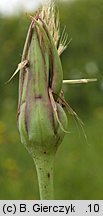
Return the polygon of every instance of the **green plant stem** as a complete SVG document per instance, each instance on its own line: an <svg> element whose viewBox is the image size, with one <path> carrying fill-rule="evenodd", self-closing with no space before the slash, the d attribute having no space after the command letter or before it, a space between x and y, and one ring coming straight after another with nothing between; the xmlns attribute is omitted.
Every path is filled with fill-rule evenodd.
<svg viewBox="0 0 103 216"><path fill-rule="evenodd" d="M37 173L39 186L40 195L40 199L43 200L53 200L53 163L54 159L53 155L48 155L42 154L44 155L40 155L40 157L36 158L34 158L34 162L36 166Z"/></svg>

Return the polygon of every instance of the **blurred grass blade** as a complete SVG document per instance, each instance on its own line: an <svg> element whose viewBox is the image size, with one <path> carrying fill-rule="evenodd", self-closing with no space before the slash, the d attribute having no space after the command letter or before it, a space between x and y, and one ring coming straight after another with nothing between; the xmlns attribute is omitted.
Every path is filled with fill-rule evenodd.
<svg viewBox="0 0 103 216"><path fill-rule="evenodd" d="M92 78L90 79L82 79L68 80L63 80L63 83L72 84L80 84L84 83L85 84L91 82L96 82L97 80L97 78Z"/></svg>

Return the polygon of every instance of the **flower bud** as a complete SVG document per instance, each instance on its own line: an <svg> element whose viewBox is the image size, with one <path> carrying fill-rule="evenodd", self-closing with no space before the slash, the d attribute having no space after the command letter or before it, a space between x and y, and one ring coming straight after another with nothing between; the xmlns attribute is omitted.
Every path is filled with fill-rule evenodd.
<svg viewBox="0 0 103 216"><path fill-rule="evenodd" d="M67 128L67 118L65 112L62 107L62 105L57 102L52 94L52 91L57 94L61 91L61 86L60 75L62 78L62 70L60 61L57 50L55 46L54 41L49 37L48 33L48 29L45 30L44 25L39 22L34 20L32 27L32 34L30 42L28 51L26 54L26 56L28 63L21 71L19 81L20 81L19 94L19 106L18 117L18 128L20 133L21 141L25 146L29 152L34 158L38 157L37 152L40 154L44 153L51 154L55 152L63 139L65 133L63 129ZM57 68L60 67L60 71L58 73ZM55 87L52 90L52 86L57 86ZM54 91L57 89L57 92ZM50 93L52 96L51 98ZM56 83L56 85L53 84Z"/></svg>

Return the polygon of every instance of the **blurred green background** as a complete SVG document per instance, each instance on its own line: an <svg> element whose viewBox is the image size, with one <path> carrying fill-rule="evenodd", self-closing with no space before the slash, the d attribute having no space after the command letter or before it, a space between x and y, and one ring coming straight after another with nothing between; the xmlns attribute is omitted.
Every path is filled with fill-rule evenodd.
<svg viewBox="0 0 103 216"><path fill-rule="evenodd" d="M67 49L61 57L64 73L64 79L89 78L99 78L96 83L70 85L65 84L63 87L67 101L70 105L77 113L84 123L84 130L87 136L87 142L80 125L76 125L74 118L70 115L69 129L71 133L65 136L64 140L56 155L54 166L54 177L55 199L103 199L103 98L103 28L103 0L79 0L69 3L59 3L61 26L61 32L65 25L69 36L72 40ZM27 31L30 21L26 16L27 15L21 13L19 16L7 17L0 16L0 99L0 199L39 199L39 195L37 177L35 167L32 159L20 141L16 123L16 117L18 97L18 75L7 85L4 84L10 77L16 68L21 59L22 51Z"/></svg>

